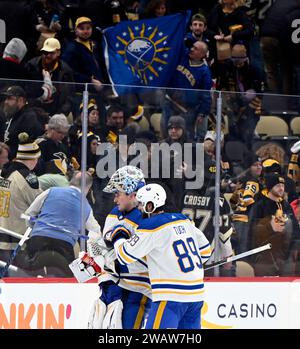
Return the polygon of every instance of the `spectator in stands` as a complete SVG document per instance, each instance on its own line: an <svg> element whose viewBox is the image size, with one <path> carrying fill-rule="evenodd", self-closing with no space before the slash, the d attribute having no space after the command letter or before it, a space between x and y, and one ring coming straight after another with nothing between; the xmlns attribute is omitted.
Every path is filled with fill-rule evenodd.
<svg viewBox="0 0 300 349"><path fill-rule="evenodd" d="M26 244L25 251L28 255L29 259L29 269L35 275L42 273L51 275L72 277L73 275L68 265L75 259L74 247L79 237L81 230L81 218L80 211L82 195L87 195L92 185L92 177L88 174L86 177L86 183L85 192L81 194L81 172L75 172L70 182L70 187L57 187L51 188L45 191L35 199L25 213L30 216L36 218L30 238ZM86 199L84 202L84 221L86 229L91 232L100 234L101 229L95 219L91 207Z"/></svg>
<svg viewBox="0 0 300 349"><path fill-rule="evenodd" d="M224 135L222 131L221 134L221 190L223 192L234 192L236 184L232 181L233 172L232 174L232 167L227 157L223 152L224 144ZM211 173L215 173L216 169L215 161L216 159L216 131L207 131L204 140L204 160L205 164L213 164L215 165L210 165L211 169L210 170Z"/></svg>
<svg viewBox="0 0 300 349"><path fill-rule="evenodd" d="M280 51L284 56L283 58L288 66L288 71L290 71L293 78L292 81L292 87L289 93L293 95L300 95L300 52L299 47L298 26L296 29L295 25L300 17L300 1L298 0L298 6L290 11L285 15L282 30L280 31L281 35L280 40ZM300 101L298 97L297 101L298 107L298 112L300 112Z"/></svg>
<svg viewBox="0 0 300 349"><path fill-rule="evenodd" d="M291 152L287 172L288 177L292 179L294 181L298 195L300 194L300 158L299 154L300 148L300 141L297 141L297 142L293 144L290 150Z"/></svg>
<svg viewBox="0 0 300 349"><path fill-rule="evenodd" d="M265 19L262 25L260 34L261 38L261 45L265 68L267 87L268 91L275 93L291 94L292 90L292 60L290 51L285 51L280 40L285 36L284 31L286 35L290 32L290 28L286 27L286 16L293 10L297 9L299 6L299 0L286 0L284 1L276 1L268 11ZM291 37L287 40L290 41Z"/></svg>
<svg viewBox="0 0 300 349"><path fill-rule="evenodd" d="M229 139L234 140L242 140L250 150L252 145L253 137L255 129L261 114L261 104L262 97L257 94L262 93L262 82L257 75L255 70L251 67L245 45L237 44L232 47L232 56L230 61L217 66L217 89L225 91L231 91L238 92L238 94L233 93L224 94L224 99L226 99L226 112L228 116L229 126Z"/></svg>
<svg viewBox="0 0 300 349"><path fill-rule="evenodd" d="M238 179L237 187L230 200L230 203L234 212L232 219L237 234L238 244L238 253L246 252L247 248L249 225L249 216L250 210L253 206L253 205L260 196L261 191L263 187L261 178L262 168L261 158L253 153L249 153L244 162L247 169L243 176Z"/></svg>
<svg viewBox="0 0 300 349"><path fill-rule="evenodd" d="M180 116L173 116L169 119L168 126L168 136L165 140L161 141L170 144L177 142L181 144L181 145L185 145L183 144L191 141L186 134L186 127L184 118Z"/></svg>
<svg viewBox="0 0 300 349"><path fill-rule="evenodd" d="M73 73L70 67L60 59L61 51L61 46L59 41L54 38L49 38L44 43L43 47L41 48L42 56L36 57L30 60L26 65L29 72L32 77L32 79L42 81L44 75L44 71L48 72L52 81L57 81L62 83L54 84L55 92L51 95L51 99L44 101L39 105L50 114L61 113L68 115L72 109L72 98L75 92L74 86L71 84L74 80ZM62 82L67 82L66 85Z"/></svg>
<svg viewBox="0 0 300 349"><path fill-rule="evenodd" d="M4 50L2 58L0 58L0 77L2 78L9 79L30 80L30 76L27 70L22 63L23 59L27 52L27 48L25 44L21 39L17 38L12 38L6 46ZM1 89L6 85L10 83L1 81Z"/></svg>
<svg viewBox="0 0 300 349"><path fill-rule="evenodd" d="M148 18L152 18L164 16L166 15L168 11L167 8L167 1L165 0L151 0L148 4L144 13L144 16L142 17Z"/></svg>
<svg viewBox="0 0 300 349"><path fill-rule="evenodd" d="M92 22L90 18L86 17L80 17L76 20L75 27L75 33L76 37L74 41L70 42L63 53L62 58L72 69L74 73L75 81L79 83L92 83L97 91L100 91L102 82L104 82L103 63L102 57L95 42L91 41L91 37L93 30Z"/></svg>
<svg viewBox="0 0 300 349"><path fill-rule="evenodd" d="M32 16L31 20L33 25L37 32L37 50L40 50L43 46L45 40L51 38L58 37L61 31L62 27L60 21L62 14L64 9L60 2L56 0L35 0L31 6Z"/></svg>
<svg viewBox="0 0 300 349"><path fill-rule="evenodd" d="M5 143L1 142L0 143L0 171L2 170L3 166L9 162L9 157L8 159L9 153L9 148Z"/></svg>
<svg viewBox="0 0 300 349"><path fill-rule="evenodd" d="M196 41L191 49L185 49L171 80L169 86L176 89L168 90L165 99L163 109L162 122L161 126L164 133L166 133L168 121L171 115L181 114L185 119L189 136L200 141L203 141L207 128L208 113L210 112L211 102L210 90L212 86L211 72L205 61L208 50L207 46L204 42ZM206 92L195 90L206 90Z"/></svg>
<svg viewBox="0 0 300 349"><path fill-rule="evenodd" d="M28 104L25 91L19 86L10 86L6 91L1 94L5 96L3 111L7 119L7 124L4 137L4 141L10 148L10 159L14 158L17 152L18 142L18 137L19 133L24 132L28 133L28 134L31 139L35 139L44 133L44 128L40 119L38 115L33 108L31 108Z"/></svg>
<svg viewBox="0 0 300 349"><path fill-rule="evenodd" d="M124 127L125 126L125 122L124 111L122 107L117 105L113 105L112 107L111 105L107 111L107 118L106 122L107 130L107 140L112 143L116 143L119 133Z"/></svg>
<svg viewBox="0 0 300 349"><path fill-rule="evenodd" d="M263 169L263 174L265 178L267 174L274 173L280 174L283 177L285 181L285 190L288 196L288 202L292 202L298 198L298 196L296 192L296 187L294 181L290 178L285 175L283 166L277 161L276 160L271 158L266 158L268 159L263 159L262 165Z"/></svg>
<svg viewBox="0 0 300 349"><path fill-rule="evenodd" d="M250 248L258 247L268 243L272 244L272 249L258 254L253 259L253 264L256 276L289 276L294 275L296 259L299 252L300 232L299 226L292 209L288 202L284 199L285 185L284 178L278 174L274 173L265 176L266 186L267 191L259 201L254 205L251 213L250 224Z"/></svg>
<svg viewBox="0 0 300 349"><path fill-rule="evenodd" d="M242 0L220 0L219 2L210 13L208 17L208 29L214 33L214 37L217 42L226 42L231 44L231 46L242 42L247 47L250 40L254 34L254 27L242 6L245 2Z"/></svg>
<svg viewBox="0 0 300 349"><path fill-rule="evenodd" d="M36 171L39 176L46 173L58 173L65 175L67 171L67 167L69 162L69 150L67 145L62 142L68 134L69 126L66 116L63 114L56 114L51 117L47 126L47 131L42 137L37 139L36 141L39 146L41 150L41 155L39 163Z"/></svg>
<svg viewBox="0 0 300 349"><path fill-rule="evenodd" d="M94 135L98 137L99 141L104 142L106 141L106 136L107 134L105 128L101 127L100 122L100 115L98 106L95 100L91 99L88 103L88 133ZM78 153L79 147L78 141L81 136L82 132L83 105L83 104L80 104L80 116L75 120L74 124L70 127L69 134L71 146L71 153L77 157Z"/></svg>
<svg viewBox="0 0 300 349"><path fill-rule="evenodd" d="M19 145L15 160L11 161L4 166L1 172L1 194L3 198L2 212L0 218L0 226L11 230L20 234L24 234L26 227L25 221L19 217L30 206L33 201L41 192L36 175L32 172L36 165L40 154L40 150L37 144L31 141L27 133L21 133L19 136ZM0 234L0 259L6 261L16 247L19 240L8 235ZM15 265L23 267L27 260L22 250L17 255L14 261Z"/></svg>
<svg viewBox="0 0 300 349"><path fill-rule="evenodd" d="M186 35L185 40L185 44L188 48L188 46L192 46L194 42L198 41L202 41L206 43L208 47L208 54L206 58L207 61L209 65L213 64L213 60L216 56L216 50L215 41L210 31L207 30L207 21L204 15L198 13L192 16L190 27L190 32Z"/></svg>

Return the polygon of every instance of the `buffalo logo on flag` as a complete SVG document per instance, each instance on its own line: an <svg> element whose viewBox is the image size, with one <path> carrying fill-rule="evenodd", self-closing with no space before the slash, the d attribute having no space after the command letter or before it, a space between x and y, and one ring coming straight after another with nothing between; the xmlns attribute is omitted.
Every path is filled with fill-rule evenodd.
<svg viewBox="0 0 300 349"><path fill-rule="evenodd" d="M104 51L106 64L111 82L116 85L155 86L167 86L172 74L175 70L183 49L183 44L188 14L177 14L153 19L121 22L116 26L104 30Z"/></svg>
<svg viewBox="0 0 300 349"><path fill-rule="evenodd" d="M127 32L122 33L122 36L117 37L119 43L116 43L116 48L122 48L116 52L124 57L124 62L129 65L132 72L140 81L146 85L156 77L163 71L165 65L167 65L169 56L167 52L172 48L167 46L168 42L168 36L163 33L158 27L153 28L144 24L143 24L141 29L138 25L134 27L134 31L129 27ZM128 42L126 39L128 36Z"/></svg>

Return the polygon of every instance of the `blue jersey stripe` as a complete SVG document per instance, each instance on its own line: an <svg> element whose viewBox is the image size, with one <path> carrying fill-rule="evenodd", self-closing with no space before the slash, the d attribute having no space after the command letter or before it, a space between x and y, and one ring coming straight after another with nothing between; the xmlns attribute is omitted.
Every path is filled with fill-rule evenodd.
<svg viewBox="0 0 300 349"><path fill-rule="evenodd" d="M126 279L131 280L144 282L150 284L150 282L149 278L144 277L130 276L124 276L120 275L119 277L122 279Z"/></svg>
<svg viewBox="0 0 300 349"><path fill-rule="evenodd" d="M210 243L207 244L199 248L199 250L201 250L206 248L210 246Z"/></svg>
<svg viewBox="0 0 300 349"><path fill-rule="evenodd" d="M162 289L166 288L173 289L180 289L187 290L202 289L204 286L204 284L192 285L184 285L166 284L152 284L152 289Z"/></svg>
<svg viewBox="0 0 300 349"><path fill-rule="evenodd" d="M136 260L146 267L148 267L146 263L139 259L135 257L129 253L127 251L125 248L124 244L123 247L123 251L131 258Z"/></svg>

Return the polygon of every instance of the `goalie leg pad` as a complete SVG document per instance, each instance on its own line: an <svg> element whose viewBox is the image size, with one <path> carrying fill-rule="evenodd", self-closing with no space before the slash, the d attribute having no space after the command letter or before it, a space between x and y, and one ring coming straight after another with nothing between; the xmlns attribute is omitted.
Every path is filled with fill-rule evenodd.
<svg viewBox="0 0 300 349"><path fill-rule="evenodd" d="M122 329L122 319L123 303L120 299L110 303L107 307L107 311L104 318L103 323L103 329Z"/></svg>
<svg viewBox="0 0 300 349"><path fill-rule="evenodd" d="M93 306L90 312L88 323L88 329L102 329L103 327L103 322L106 312L107 308L105 304L102 300L98 298L98 299L94 301Z"/></svg>

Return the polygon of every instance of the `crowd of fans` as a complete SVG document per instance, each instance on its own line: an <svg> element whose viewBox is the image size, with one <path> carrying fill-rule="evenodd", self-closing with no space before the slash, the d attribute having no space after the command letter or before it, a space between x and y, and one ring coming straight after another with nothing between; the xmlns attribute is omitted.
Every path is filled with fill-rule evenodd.
<svg viewBox="0 0 300 349"><path fill-rule="evenodd" d="M223 91L223 127L221 141L221 173L220 230L224 235L232 228L231 242L235 254L271 242L273 249L248 260L256 276L287 275L299 275L300 249L299 208L300 162L296 140L280 139L263 141L255 131L261 116L266 112L264 104L266 93L298 95L300 91L298 41L294 21L300 14L300 2L296 0L281 0L265 2L236 0L182 1L153 0L127 1L72 1L41 0L37 1L0 1L0 13L7 24L7 43L2 45L0 63L0 113L1 225L23 235L26 225L15 217L26 210L38 194L54 186L67 187L74 170L80 170L81 156L83 107L82 98L85 83L89 83L87 157L87 166L94 179L88 198L100 227L113 206L113 198L102 190L109 180L97 177L97 164L101 156L97 154L97 146L108 141L117 151L117 161L129 159L128 146L137 143L145 144L148 150L147 162L151 163L151 143L190 144L195 156L197 143L204 145L204 182L201 189L185 189L187 169L195 167L196 156L185 160L177 167L176 153L171 158L172 170L169 178L150 179L146 182L159 182L167 190L169 210L181 211L190 216L212 242L214 232L214 199L216 164L216 102L214 90ZM192 11L182 51L181 66L188 70L194 80L185 78L180 69L176 69L168 86L153 90L115 96L111 88L102 50L102 30L121 21L153 18L188 10ZM16 245L16 239L0 234L0 260L6 261ZM8 222L9 199L21 204ZM236 264L220 270L224 276L238 274ZM19 267L24 266L25 253L20 253L16 263ZM16 181L14 195L8 193L9 181ZM122 135L127 137L127 145L119 144ZM239 160L234 157L237 149L243 154ZM157 165L162 170L165 159L161 158ZM299 104L295 102L294 111L299 112Z"/></svg>

